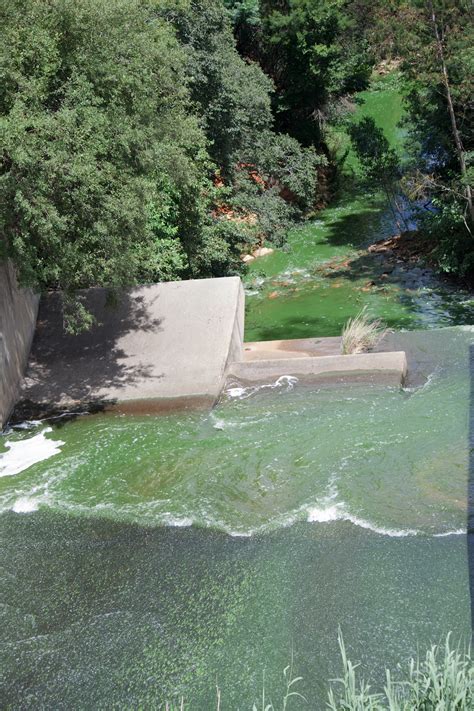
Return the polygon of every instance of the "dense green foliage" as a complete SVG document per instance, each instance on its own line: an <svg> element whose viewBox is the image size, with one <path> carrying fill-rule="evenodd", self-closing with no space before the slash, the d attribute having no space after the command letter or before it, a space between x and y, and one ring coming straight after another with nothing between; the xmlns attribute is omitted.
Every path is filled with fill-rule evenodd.
<svg viewBox="0 0 474 711"><path fill-rule="evenodd" d="M273 89L273 83L256 63L243 60L237 51L228 14L223 4L214 0L197 0L189 6L164 12L176 28L178 37L187 54L190 93L208 140L208 149L225 187L217 198L215 215L224 206L232 210L224 213L232 219L218 225L219 234L226 234L228 243L232 232L237 243L242 244L242 232L248 244L269 240L281 244L292 221L311 208L315 200L317 169L325 160L311 148L302 148L297 141L286 135L274 133L270 96Z"/></svg>
<svg viewBox="0 0 474 711"><path fill-rule="evenodd" d="M99 5L91 0L46 2L18 1L2 5L2 24L5 30L1 67L2 157L0 192L4 250L16 263L21 281L39 288L58 287L65 291L68 304L78 307L67 314L71 328L85 315L72 297L78 288L100 283L113 287L142 277L155 279L178 274L186 267L190 237L203 240L203 234L194 234L193 225L202 210L203 177L208 163L205 138L197 120L189 110L185 76L185 58L170 29L142 3L117 0Z"/></svg>
<svg viewBox="0 0 474 711"><path fill-rule="evenodd" d="M422 228L435 244L438 263L443 269L472 279L474 275L474 215L472 201L472 188L474 184L474 115L473 108L474 86L474 28L471 3L463 0L435 1L433 2L411 2L412 23L405 39L403 69L407 82L408 125L411 151L417 170L421 171L421 178L415 175L413 182L414 193L431 200L433 209L422 217Z"/></svg>
<svg viewBox="0 0 474 711"><path fill-rule="evenodd" d="M225 275L239 270L244 246L273 238L281 241L291 222L315 202L317 167L322 161L312 149L302 149L294 139L273 133L270 101L271 83L258 66L244 61L237 52L228 15L218 0L201 0L170 5L152 0L111 0L98 4L90 0L15 0L0 7L4 36L0 64L1 77L0 100L2 151L0 170L0 210L2 226L2 254L14 260L22 284L64 290L67 326L72 330L88 324L88 317L76 297L77 289L94 285L116 286L167 279Z"/></svg>
<svg viewBox="0 0 474 711"><path fill-rule="evenodd" d="M227 1L230 6L241 50L247 55L258 59L264 69L275 82L276 88L274 107L278 127L290 133L306 144L320 144L323 140L323 127L330 104L342 96L367 86L373 62L362 29L354 15L353 2L346 0L325 0L317 3L312 0L284 0L277 2L262 0L258 4L249 0Z"/></svg>
<svg viewBox="0 0 474 711"><path fill-rule="evenodd" d="M372 2L359 0L366 18L366 35L377 58L400 59L407 113L407 150L411 160L411 168L404 182L410 196L424 205L418 223L434 247L434 256L442 270L474 279L474 214L472 205L474 140L474 29L472 5L468 0L380 0Z"/></svg>

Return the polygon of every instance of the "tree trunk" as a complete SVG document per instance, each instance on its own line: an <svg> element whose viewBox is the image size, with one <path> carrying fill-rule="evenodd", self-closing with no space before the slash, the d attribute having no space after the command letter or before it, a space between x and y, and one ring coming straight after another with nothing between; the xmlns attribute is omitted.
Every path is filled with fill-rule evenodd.
<svg viewBox="0 0 474 711"><path fill-rule="evenodd" d="M428 0L428 5L431 16L431 20L436 41L438 55L441 66L451 124L452 131L455 143L462 176L465 182L465 192L471 223L474 223L474 215L472 191L468 181L468 176L464 150L461 137L458 129L452 98L447 68L445 60L443 43L440 35L436 13L432 0Z"/></svg>

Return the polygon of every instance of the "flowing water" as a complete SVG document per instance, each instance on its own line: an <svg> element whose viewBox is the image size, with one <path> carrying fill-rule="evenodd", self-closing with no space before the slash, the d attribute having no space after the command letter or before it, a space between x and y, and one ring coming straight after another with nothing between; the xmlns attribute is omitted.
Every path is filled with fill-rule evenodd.
<svg viewBox="0 0 474 711"><path fill-rule="evenodd" d="M212 412L173 413L165 416L83 415L70 421L34 422L7 431L0 444L0 637L0 695L2 709L154 709L183 695L197 711L215 709L216 682L221 690L224 709L250 709L261 693L264 674L268 700L280 701L284 684L283 670L291 659L308 704L293 699L289 709L324 709L327 681L340 673L336 630L341 626L351 658L362 662L367 678L380 685L385 665L394 666L452 630L456 640L466 640L471 630L466 534L469 464L470 353L474 330L466 326L401 333L398 342L409 351L414 375L403 389L363 384L304 385L290 375L256 388L230 387ZM302 291L276 298L250 297L248 337L293 336L333 333L354 307L356 281L334 289L324 281L295 272ZM334 225L352 210L348 205L323 212L322 224L297 233L290 252L273 255L265 267L274 276L298 264L310 273L312 261L350 249ZM371 304L396 324L429 326L468 320L466 296L452 293L447 305L417 293L418 302L370 294ZM364 224L380 225L384 218L374 197L358 197L365 207ZM303 235L317 235L307 245Z"/></svg>
<svg viewBox="0 0 474 711"><path fill-rule="evenodd" d="M141 417L117 415L86 415L53 430L40 423L6 433L0 470L2 643L0 680L5 708L159 708L159 703L183 694L199 709L212 709L216 679L229 708L249 709L259 693L264 671L267 689L276 695L282 687L282 671L293 654L296 671L304 677L301 687L315 708L324 708L326 680L338 675L337 627L341 626L352 656L365 664L368 676L380 682L383 664L395 664L452 629L458 639L467 639L470 623L466 532L468 469L469 351L474 332L461 327L404 335L420 365L417 384L403 390L373 385L310 387L287 377L261 388L230 388L213 412Z"/></svg>

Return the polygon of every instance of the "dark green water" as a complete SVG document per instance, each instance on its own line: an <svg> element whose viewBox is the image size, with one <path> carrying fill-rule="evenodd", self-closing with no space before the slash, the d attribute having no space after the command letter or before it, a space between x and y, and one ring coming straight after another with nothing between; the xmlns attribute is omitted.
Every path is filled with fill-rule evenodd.
<svg viewBox="0 0 474 711"><path fill-rule="evenodd" d="M0 444L0 707L10 709L158 709L184 695L195 711L214 710L216 682L222 692L222 709L250 710L260 696L264 673L268 699L281 706L284 669L292 657L308 704L293 699L288 709L324 709L328 681L340 672L337 631L340 624L352 660L362 662L365 676L380 686L385 665L394 667L452 630L455 639L466 640L471 630L466 537L470 387L469 353L474 331L464 326L434 330L434 326L473 321L467 294L445 290L429 276L424 286L412 288L392 282L386 292L361 292L367 273L323 278L317 266L332 258L356 254L359 246L394 230L379 196L353 193L346 201L325 211L317 223L293 234L289 252L277 253L253 266L265 271L266 279L249 298L246 339L338 334L343 322L366 302L392 325L432 329L398 336L411 355L414 377L405 389L363 385L304 386L289 376L259 388L231 388L212 412L148 416L93 415L49 427L40 422L6 433ZM369 111L382 121L393 141L402 105L391 83L367 94L359 112Z"/></svg>
<svg viewBox="0 0 474 711"><path fill-rule="evenodd" d="M289 708L324 709L325 681L338 672L337 626L340 622L352 657L363 662L370 678L381 679L383 663L395 665L449 630L462 637L469 625L466 553L463 537L397 539L375 535L345 522L315 526L302 523L265 537L233 538L216 532L119 524L107 519L75 518L46 510L25 516L6 514L0 519L4 555L9 554L2 576L3 611L1 669L3 708L105 709L116 708L159 708L162 701L184 695L194 709L214 709L216 680L221 688L226 709L249 709L260 695L264 671L269 697L281 702L283 671L294 649L294 669L305 677L300 689L312 700L310 705L294 704Z"/></svg>

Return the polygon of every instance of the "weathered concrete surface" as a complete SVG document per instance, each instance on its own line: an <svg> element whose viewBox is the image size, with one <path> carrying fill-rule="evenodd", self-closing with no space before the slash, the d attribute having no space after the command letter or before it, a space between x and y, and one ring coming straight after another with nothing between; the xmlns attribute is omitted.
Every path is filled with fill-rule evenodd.
<svg viewBox="0 0 474 711"><path fill-rule="evenodd" d="M65 405L101 401L114 401L143 410L143 405L136 401L160 401L165 408L188 403L200 406L213 404L219 395L229 362L241 359L244 318L244 294L239 277L164 283L134 288L124 293L116 306L107 306L105 289L90 289L83 293L84 302L98 320L90 332L71 337L63 332L59 296L53 293L41 301L37 327L23 392L23 400L35 404Z"/></svg>
<svg viewBox="0 0 474 711"><path fill-rule="evenodd" d="M243 361L267 360L276 359L299 358L306 356L311 356L315 357L331 355L341 355L341 337L323 337L321 338L311 338L267 341L251 342L244 343L243 356Z"/></svg>
<svg viewBox="0 0 474 711"><path fill-rule="evenodd" d="M352 382L356 376L360 379L380 382L401 384L407 372L407 363L404 351L397 352L366 353L350 355L332 355L328 356L272 359L235 362L229 369L229 379L236 379L245 383L268 382L269 378L277 378L283 375L290 375L300 377L304 380L327 379L332 377L343 378L347 376Z"/></svg>
<svg viewBox="0 0 474 711"><path fill-rule="evenodd" d="M27 362L35 327L39 297L29 289L19 289L13 267L8 263L0 263L0 429L4 426L18 396Z"/></svg>

